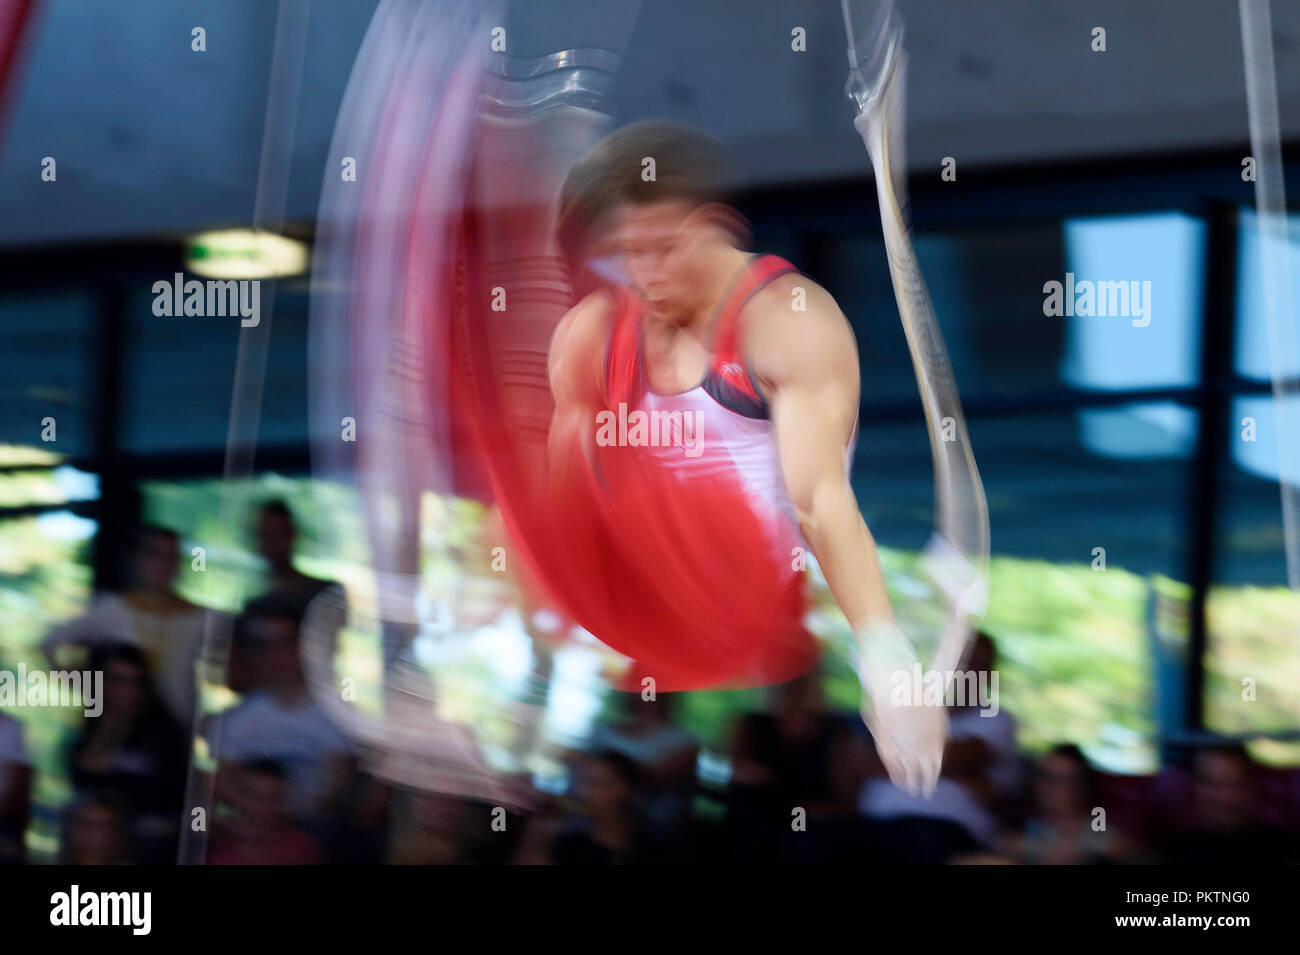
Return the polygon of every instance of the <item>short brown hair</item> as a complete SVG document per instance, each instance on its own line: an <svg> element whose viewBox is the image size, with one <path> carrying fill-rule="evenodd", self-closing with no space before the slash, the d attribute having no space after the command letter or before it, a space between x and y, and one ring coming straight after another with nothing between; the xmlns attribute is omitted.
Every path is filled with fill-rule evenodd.
<svg viewBox="0 0 1300 955"><path fill-rule="evenodd" d="M665 200L683 200L694 206L729 201L735 188L733 162L725 147L709 135L691 127L649 119L619 128L595 144L573 167L561 188L558 227L560 244L569 255L612 209L623 204L641 205ZM643 179L644 159L654 159L654 180Z"/></svg>

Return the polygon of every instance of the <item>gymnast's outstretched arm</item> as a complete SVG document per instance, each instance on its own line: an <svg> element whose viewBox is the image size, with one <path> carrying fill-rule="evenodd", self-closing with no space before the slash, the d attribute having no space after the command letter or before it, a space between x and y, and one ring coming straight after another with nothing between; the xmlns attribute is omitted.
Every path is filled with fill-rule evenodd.
<svg viewBox="0 0 1300 955"><path fill-rule="evenodd" d="M896 785L930 793L938 777L947 730L946 714L941 706L891 704L888 693L894 676L901 670L909 675L916 652L897 629L873 537L861 515L843 460L858 416L860 378L856 343L851 327L831 296L803 275L779 278L751 301L742 317L747 357L769 401L782 473L803 535L821 567L831 591L855 632L860 671L867 696L862 709L883 761ZM803 287L806 309L794 310L795 287Z"/></svg>

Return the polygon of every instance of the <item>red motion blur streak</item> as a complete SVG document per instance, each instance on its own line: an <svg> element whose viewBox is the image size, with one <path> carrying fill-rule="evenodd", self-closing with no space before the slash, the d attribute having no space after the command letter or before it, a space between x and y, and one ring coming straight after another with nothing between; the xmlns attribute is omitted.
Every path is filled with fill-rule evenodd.
<svg viewBox="0 0 1300 955"><path fill-rule="evenodd" d="M570 482L554 494L549 489L547 441L553 406L547 371L551 334L575 299L551 230L551 181L562 175L552 135L560 135L545 115L529 121L476 109L483 79L474 56L466 54L449 71L440 106L428 130L403 132L422 139L421 172L414 189L398 299L403 341L419 343L428 421L447 423L428 443L454 473L435 490L494 500L510 536L510 569L528 591L534 583L553 607L635 662L628 688L651 676L660 691L759 685L794 678L815 663L817 645L802 625L804 575L774 551L737 480L679 480L661 463L633 447L600 447L594 470L576 446ZM409 467L394 446L377 452L376 468ZM621 387L610 390L610 409L638 398ZM636 321L635 298L622 294L626 319ZM505 293L505 308L493 309L496 288ZM357 262L363 278L380 262ZM358 314L359 328L379 316ZM379 135L387 143L397 130L386 128Z"/></svg>
<svg viewBox="0 0 1300 955"><path fill-rule="evenodd" d="M447 331L427 339L449 365L453 416L467 422L517 554L558 607L604 642L635 661L624 688L640 689L643 677L653 677L657 690L676 691L709 687L762 685L791 679L807 671L816 661L817 643L803 626L804 575L773 554L759 518L751 510L738 480L682 479L635 447L600 447L595 471L577 446L572 449L574 478L556 494L548 490L545 425L553 406L546 380L546 357L550 335L564 310L546 302L549 290L529 286L545 271L536 259L523 264L502 255L502 237L535 234L545 209L484 210L471 207L465 213L453 268L457 279L454 303L429 304L428 327ZM524 320L516 307L493 312L489 290L500 285L513 299L538 303ZM620 325L637 320L638 304L630 293L620 293ZM607 401L611 408L637 397L615 382Z"/></svg>
<svg viewBox="0 0 1300 955"><path fill-rule="evenodd" d="M36 0L0 0L0 144L2 144L9 108L12 98L11 76L16 73L25 29L35 19L32 15L36 6Z"/></svg>

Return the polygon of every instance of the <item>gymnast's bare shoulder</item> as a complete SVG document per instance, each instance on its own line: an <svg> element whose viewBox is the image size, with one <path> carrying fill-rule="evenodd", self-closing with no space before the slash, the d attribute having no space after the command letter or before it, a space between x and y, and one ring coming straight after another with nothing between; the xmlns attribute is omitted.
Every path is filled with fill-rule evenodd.
<svg viewBox="0 0 1300 955"><path fill-rule="evenodd" d="M598 290L588 295L570 309L557 325L550 344L548 364L550 383L557 405L588 402L600 395L606 354L612 320L613 298L606 290Z"/></svg>
<svg viewBox="0 0 1300 955"><path fill-rule="evenodd" d="M850 430L857 413L859 382L858 348L852 327L829 291L802 274L780 276L754 296L741 313L742 342L757 379L769 398L787 388L817 391L842 415Z"/></svg>

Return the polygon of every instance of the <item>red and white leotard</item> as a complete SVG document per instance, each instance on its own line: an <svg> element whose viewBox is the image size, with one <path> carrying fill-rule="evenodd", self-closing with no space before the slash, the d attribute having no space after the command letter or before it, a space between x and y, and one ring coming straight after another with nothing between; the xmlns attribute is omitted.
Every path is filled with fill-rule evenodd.
<svg viewBox="0 0 1300 955"><path fill-rule="evenodd" d="M743 356L737 320L746 302L773 279L796 270L776 256L754 256L728 292L715 316L713 352L703 382L675 396L649 390L640 349L645 305L626 287L615 291L601 417L695 412L703 440L699 455L684 454L683 439L650 443L596 440L591 456L578 441L560 450L572 462L562 486L521 465L515 450L528 436L496 411L490 376L475 374L466 392L495 494L517 551L556 608L636 663L626 677L626 688L643 688L648 677L663 691L770 684L800 676L817 663L818 645L803 623L806 611L804 546L783 481L769 411ZM467 336L481 335L482 324L462 324Z"/></svg>
<svg viewBox="0 0 1300 955"><path fill-rule="evenodd" d="M630 291L621 288L616 298L614 325L606 365L606 401L613 408L622 400L648 413L690 415L698 427L698 454L683 454L684 440L645 447L644 452L685 480L731 476L738 480L753 512L762 520L775 557L788 561L796 547L807 547L799 531L795 511L784 482L768 406L744 354L739 335L739 317L744 307L762 288L779 276L798 273L794 266L776 255L754 255L719 305L712 324L713 349L704 379L696 387L671 395L652 390L645 372L641 331L643 308ZM847 474L856 437L856 427L844 459Z"/></svg>

